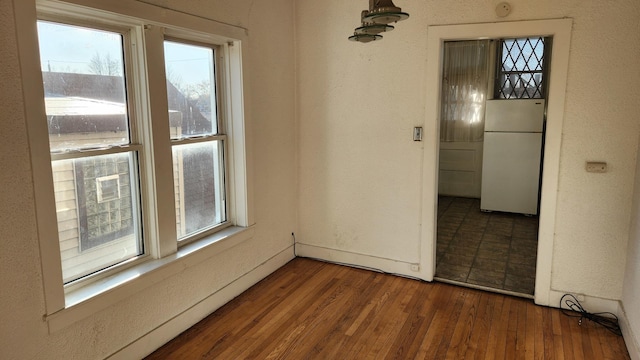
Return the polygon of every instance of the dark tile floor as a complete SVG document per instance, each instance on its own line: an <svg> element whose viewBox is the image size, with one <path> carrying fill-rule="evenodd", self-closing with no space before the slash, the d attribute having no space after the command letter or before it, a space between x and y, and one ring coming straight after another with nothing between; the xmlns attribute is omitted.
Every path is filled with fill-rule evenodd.
<svg viewBox="0 0 640 360"><path fill-rule="evenodd" d="M527 217L523 215L497 212L484 213L480 211L480 200L441 196L439 200L438 207L436 277L444 279L529 295L534 295L537 246L538 216Z"/></svg>

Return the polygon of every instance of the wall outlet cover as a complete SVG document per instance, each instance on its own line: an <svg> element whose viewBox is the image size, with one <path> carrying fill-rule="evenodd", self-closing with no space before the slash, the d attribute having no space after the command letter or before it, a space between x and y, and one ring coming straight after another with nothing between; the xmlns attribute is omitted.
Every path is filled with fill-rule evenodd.
<svg viewBox="0 0 640 360"><path fill-rule="evenodd" d="M587 162L586 165L586 170L587 172L596 173L603 173L607 172L607 163L605 162Z"/></svg>

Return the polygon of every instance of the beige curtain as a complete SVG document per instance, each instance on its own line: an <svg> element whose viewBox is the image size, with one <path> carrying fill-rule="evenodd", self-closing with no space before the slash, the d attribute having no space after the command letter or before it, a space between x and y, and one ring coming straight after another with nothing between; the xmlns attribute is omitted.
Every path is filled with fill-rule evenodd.
<svg viewBox="0 0 640 360"><path fill-rule="evenodd" d="M488 95L492 70L491 60L492 54L490 40L477 40L472 41L462 41L444 42L444 59L442 89L441 120L441 127L440 140L448 142L470 142L483 141L485 102Z"/></svg>

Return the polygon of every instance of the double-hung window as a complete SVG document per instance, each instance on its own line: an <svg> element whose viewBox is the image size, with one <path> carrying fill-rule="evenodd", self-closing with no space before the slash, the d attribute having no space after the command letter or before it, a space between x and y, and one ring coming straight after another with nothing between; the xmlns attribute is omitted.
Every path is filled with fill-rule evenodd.
<svg viewBox="0 0 640 360"><path fill-rule="evenodd" d="M174 40L165 40L164 45L165 66L167 77L167 91L174 174L175 201L178 239L187 239L192 235L220 225L226 222L224 153L226 138L221 128L223 124L218 121L218 105L216 93L218 83L216 75L216 47L182 42Z"/></svg>
<svg viewBox="0 0 640 360"><path fill-rule="evenodd" d="M251 236L247 187L241 44L246 35L243 29L183 15L172 17L150 5L140 5L136 14L122 14L43 0L38 5L37 35L43 91L27 96L26 102L36 105L44 104L45 114L30 118L31 141L37 198L41 199L38 211L48 316L112 289L115 284L140 280L141 276L159 267L174 266L179 272L193 253L206 250L207 255ZM237 239L228 241L215 245L220 239ZM212 27L222 33L211 33Z"/></svg>
<svg viewBox="0 0 640 360"><path fill-rule="evenodd" d="M63 279L64 283L68 284L115 265L132 260L145 254L144 234L141 224L142 211L140 197L140 160L143 149L140 134L129 97L132 93L128 74L129 40L124 29L90 27L50 21L38 21L38 28L46 115L49 137Z"/></svg>

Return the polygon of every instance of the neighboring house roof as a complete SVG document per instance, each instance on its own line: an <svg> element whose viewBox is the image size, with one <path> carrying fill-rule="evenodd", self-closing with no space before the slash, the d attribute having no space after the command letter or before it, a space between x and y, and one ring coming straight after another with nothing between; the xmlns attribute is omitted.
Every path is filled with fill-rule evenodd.
<svg viewBox="0 0 640 360"><path fill-rule="evenodd" d="M127 109L125 103L125 91L122 84L122 77L115 76L52 72L43 72L43 78L45 93L45 101L50 133L55 134L83 133L92 132L113 132L127 130ZM167 81L170 126L175 127L181 126L183 134L199 133L204 129L211 129L211 122L199 110L195 105L171 84Z"/></svg>
<svg viewBox="0 0 640 360"><path fill-rule="evenodd" d="M71 116L84 115L88 116L99 115L126 115L126 109L124 103L118 103L105 101L94 99L78 97L45 97L46 112L48 116Z"/></svg>
<svg viewBox="0 0 640 360"><path fill-rule="evenodd" d="M122 77L116 76L85 74L56 72L42 72L45 94L46 97L57 97L61 96L80 97L123 103L125 102L125 91Z"/></svg>
<svg viewBox="0 0 640 360"><path fill-rule="evenodd" d="M45 104L50 135L51 134L95 133L106 132L128 131L127 117L125 104L77 97L45 97Z"/></svg>

